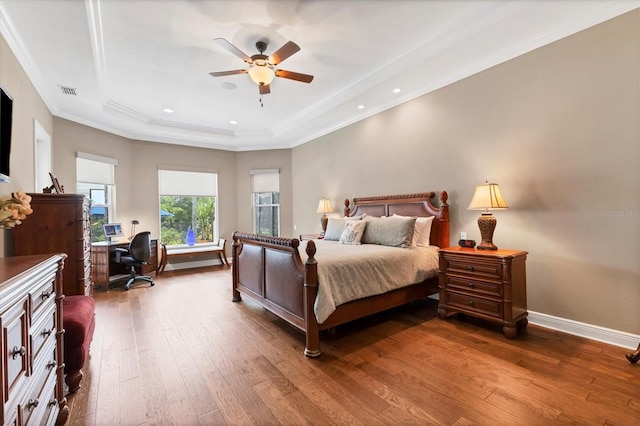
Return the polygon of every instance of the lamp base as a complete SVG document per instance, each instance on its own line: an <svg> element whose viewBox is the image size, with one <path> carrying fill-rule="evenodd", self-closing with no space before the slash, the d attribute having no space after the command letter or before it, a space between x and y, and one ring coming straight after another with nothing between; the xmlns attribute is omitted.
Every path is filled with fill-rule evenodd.
<svg viewBox="0 0 640 426"><path fill-rule="evenodd" d="M321 236L324 236L326 232L326 230L328 223L328 216L325 214L324 213L321 217L321 223L322 229Z"/></svg>
<svg viewBox="0 0 640 426"><path fill-rule="evenodd" d="M480 250L496 250L499 248L493 244L492 239L495 228L497 223L497 219L489 212L482 214L478 219L478 225L480 230L482 241L476 248Z"/></svg>
<svg viewBox="0 0 640 426"><path fill-rule="evenodd" d="M481 250L496 250L499 248L490 242L488 242L482 241L478 246L477 244L476 249Z"/></svg>

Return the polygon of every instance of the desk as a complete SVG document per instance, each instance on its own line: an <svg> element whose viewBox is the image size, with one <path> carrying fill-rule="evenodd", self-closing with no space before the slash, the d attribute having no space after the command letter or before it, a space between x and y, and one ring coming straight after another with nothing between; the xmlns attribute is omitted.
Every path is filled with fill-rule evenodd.
<svg viewBox="0 0 640 426"><path fill-rule="evenodd" d="M105 285L109 288L109 284L115 278L125 278L121 275L129 275L129 270L122 265L118 264L113 261L114 256L113 253L116 248L128 248L130 242L126 240L122 241L98 242L91 243L91 278L94 285ZM151 239L151 256L147 262L149 263L143 266L140 272L145 275L149 275L156 272L158 263L157 239Z"/></svg>

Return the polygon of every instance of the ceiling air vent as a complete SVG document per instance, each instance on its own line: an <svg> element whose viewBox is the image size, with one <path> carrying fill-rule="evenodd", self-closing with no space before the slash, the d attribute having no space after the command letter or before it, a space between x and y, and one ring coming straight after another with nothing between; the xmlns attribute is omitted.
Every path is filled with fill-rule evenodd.
<svg viewBox="0 0 640 426"><path fill-rule="evenodd" d="M76 90L77 89L68 87L62 86L58 86L63 94L68 95L76 96L77 94Z"/></svg>

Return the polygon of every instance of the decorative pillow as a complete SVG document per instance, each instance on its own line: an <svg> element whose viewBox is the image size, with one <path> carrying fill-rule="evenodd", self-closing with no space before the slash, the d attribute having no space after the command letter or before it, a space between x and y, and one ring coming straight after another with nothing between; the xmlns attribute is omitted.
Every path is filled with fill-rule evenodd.
<svg viewBox="0 0 640 426"><path fill-rule="evenodd" d="M346 224L349 221L356 221L360 219L348 218L329 218L324 238L326 240L339 241Z"/></svg>
<svg viewBox="0 0 640 426"><path fill-rule="evenodd" d="M381 218L368 216L364 220L367 224L362 239L362 243L369 244L375 244L396 247L407 248L411 247L414 230L416 221L416 217L399 217L401 216Z"/></svg>
<svg viewBox="0 0 640 426"><path fill-rule="evenodd" d="M354 245L360 245L363 234L367 224L367 222L362 220L352 220L347 222L339 240L339 244Z"/></svg>
<svg viewBox="0 0 640 426"><path fill-rule="evenodd" d="M434 216L428 217L417 217L412 241L412 247L420 246L423 247L430 247L430 234ZM407 217L394 214L393 217Z"/></svg>

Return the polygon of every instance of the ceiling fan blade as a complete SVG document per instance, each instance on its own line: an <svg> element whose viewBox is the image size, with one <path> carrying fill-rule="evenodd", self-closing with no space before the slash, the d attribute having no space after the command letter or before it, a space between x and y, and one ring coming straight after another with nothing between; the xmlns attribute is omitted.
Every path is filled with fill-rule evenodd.
<svg viewBox="0 0 640 426"><path fill-rule="evenodd" d="M302 82L309 83L313 80L314 76L311 75L294 72L283 70L275 70L275 75L278 77L289 79Z"/></svg>
<svg viewBox="0 0 640 426"><path fill-rule="evenodd" d="M272 65L277 65L301 49L295 42L289 41L287 43L277 50L277 51L270 55Z"/></svg>
<svg viewBox="0 0 640 426"><path fill-rule="evenodd" d="M247 63L252 63L251 58L232 44L224 38L216 38L212 41L238 57L242 60Z"/></svg>
<svg viewBox="0 0 640 426"><path fill-rule="evenodd" d="M210 72L209 74L214 77L226 76L228 75L243 74L248 72L249 71L245 69L241 69L239 70L235 70L216 72Z"/></svg>
<svg viewBox="0 0 640 426"><path fill-rule="evenodd" d="M260 94L262 95L271 93L270 92L270 87L267 83L266 85L261 84L259 86Z"/></svg>

